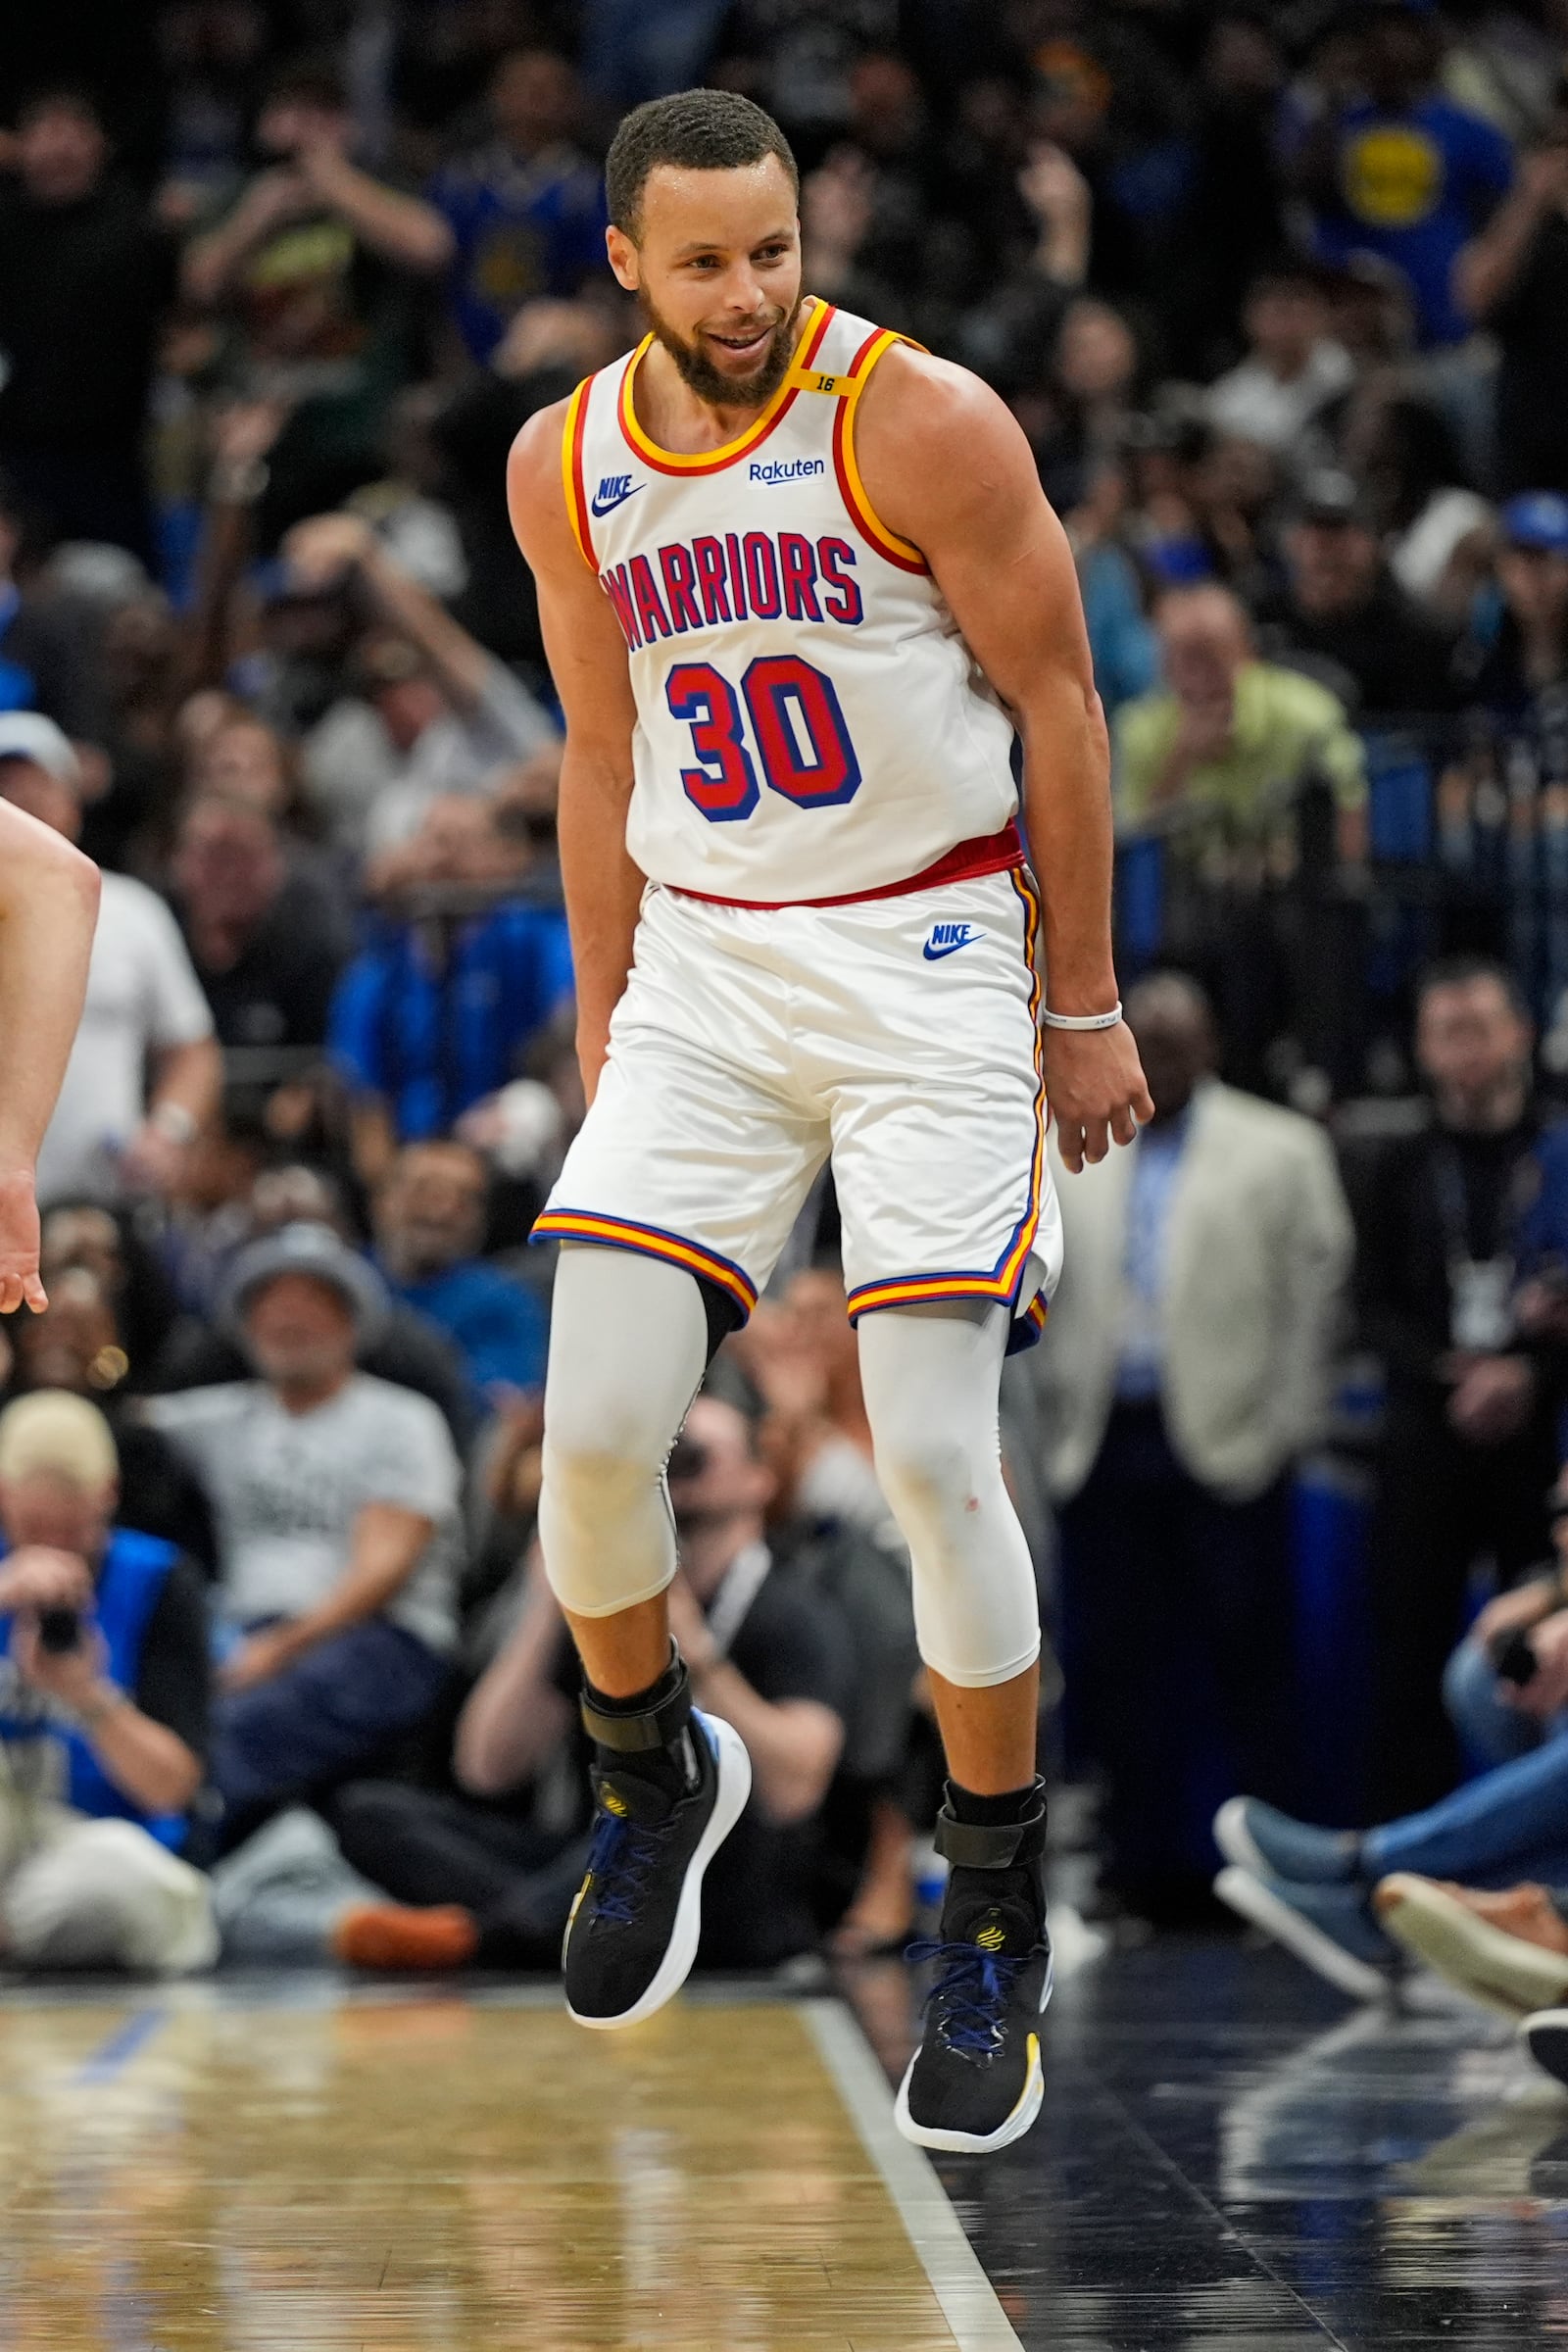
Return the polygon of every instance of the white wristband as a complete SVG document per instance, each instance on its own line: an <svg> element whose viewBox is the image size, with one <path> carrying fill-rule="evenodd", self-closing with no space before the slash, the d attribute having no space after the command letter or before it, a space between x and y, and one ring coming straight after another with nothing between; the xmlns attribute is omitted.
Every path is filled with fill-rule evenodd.
<svg viewBox="0 0 1568 2352"><path fill-rule="evenodd" d="M1118 1025L1123 1017L1122 1004L1119 1000L1110 1011L1097 1014L1075 1015L1056 1013L1048 1008L1043 1009L1041 1017L1047 1027L1059 1030L1077 1032L1103 1031Z"/></svg>

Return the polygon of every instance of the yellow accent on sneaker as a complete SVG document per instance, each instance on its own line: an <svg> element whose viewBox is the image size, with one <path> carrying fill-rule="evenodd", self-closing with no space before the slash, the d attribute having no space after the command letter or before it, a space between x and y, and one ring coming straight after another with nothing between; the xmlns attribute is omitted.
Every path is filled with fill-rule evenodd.
<svg viewBox="0 0 1568 2352"><path fill-rule="evenodd" d="M999 1924L982 1929L977 1936L976 1940L981 1947L989 1951L999 1950L1004 1942L1004 1931Z"/></svg>

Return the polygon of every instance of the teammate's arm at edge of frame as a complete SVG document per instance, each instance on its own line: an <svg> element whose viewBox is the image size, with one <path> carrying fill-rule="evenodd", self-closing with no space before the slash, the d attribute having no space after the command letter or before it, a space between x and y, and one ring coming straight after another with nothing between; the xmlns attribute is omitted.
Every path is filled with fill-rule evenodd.
<svg viewBox="0 0 1568 2352"><path fill-rule="evenodd" d="M98 867L59 834L9 803L0 801L0 1312L10 1313L24 1301L37 1312L48 1304L39 1275L39 1226L35 1196L35 1164L40 1144L55 1106L81 1016L100 895Z"/></svg>
<svg viewBox="0 0 1568 2352"><path fill-rule="evenodd" d="M1095 684L1076 572L1064 530L1044 497L1026 438L1001 399L971 372L905 346L894 346L876 368L859 401L855 424L857 461L872 506L890 529L921 550L971 652L1012 715L1024 754L1024 812L1043 902L1044 956L1050 1004L1059 1013L1088 1014L1109 1010L1117 996L1111 946L1112 829L1107 730ZM1152 1109L1131 1033L1122 1025L1093 1032L1046 1031L1046 1076L1062 1160L1071 1172L1104 1157L1112 1140L1128 1144Z"/></svg>
<svg viewBox="0 0 1568 2352"><path fill-rule="evenodd" d="M635 715L625 643L609 600L577 546L567 514L560 461L565 402L539 412L520 431L508 463L508 498L514 536L535 577L545 651L566 722L558 823L563 883L576 977L578 1054L588 1100L593 1100L608 1047L610 1019L627 982L644 877L625 851L625 825L633 779L632 744Z"/></svg>

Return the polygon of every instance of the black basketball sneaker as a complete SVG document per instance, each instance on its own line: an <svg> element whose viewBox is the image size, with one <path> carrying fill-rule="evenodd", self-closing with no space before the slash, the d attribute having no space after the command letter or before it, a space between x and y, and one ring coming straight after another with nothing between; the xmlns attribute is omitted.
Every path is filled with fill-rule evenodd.
<svg viewBox="0 0 1568 2352"><path fill-rule="evenodd" d="M603 2031L631 2026L654 2014L678 1991L693 1967L700 1937L702 1882L709 1863L743 1812L751 1788L751 1762L743 1740L728 1724L691 1709L682 1674L678 1697L645 1714L602 1714L583 1701L583 1718L604 1758L662 1750L669 1766L658 1776L601 1761L592 1771L597 1816L585 1878L573 1903L562 1950L567 2008L579 2024Z"/></svg>
<svg viewBox="0 0 1568 2352"><path fill-rule="evenodd" d="M936 1845L952 1865L938 1938L909 1946L909 1959L934 1964L935 1977L925 2007L923 2037L903 2079L895 2111L904 2137L928 2149L954 2153L993 2153L1020 2137L1036 2120L1045 2096L1039 2022L1053 1989L1052 1954L1045 1923L1044 1865L1046 1819L1043 1793L1038 1811L1022 1824L982 1828L958 1822L947 1804L937 1819Z"/></svg>

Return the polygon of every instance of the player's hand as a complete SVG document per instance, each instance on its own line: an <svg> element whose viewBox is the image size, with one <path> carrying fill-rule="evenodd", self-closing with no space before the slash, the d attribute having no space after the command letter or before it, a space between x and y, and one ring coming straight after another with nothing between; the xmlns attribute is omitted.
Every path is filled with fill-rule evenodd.
<svg viewBox="0 0 1568 2352"><path fill-rule="evenodd" d="M39 1273L40 1228L31 1168L0 1172L0 1313L13 1313L24 1301L35 1312L43 1312L49 1304Z"/></svg>
<svg viewBox="0 0 1568 2352"><path fill-rule="evenodd" d="M1046 1030L1044 1044L1047 1098L1056 1127L1059 1153L1066 1170L1075 1174L1106 1157L1112 1141L1126 1146L1134 1141L1139 1126L1152 1119L1154 1112L1132 1033L1124 1022L1100 1031Z"/></svg>

